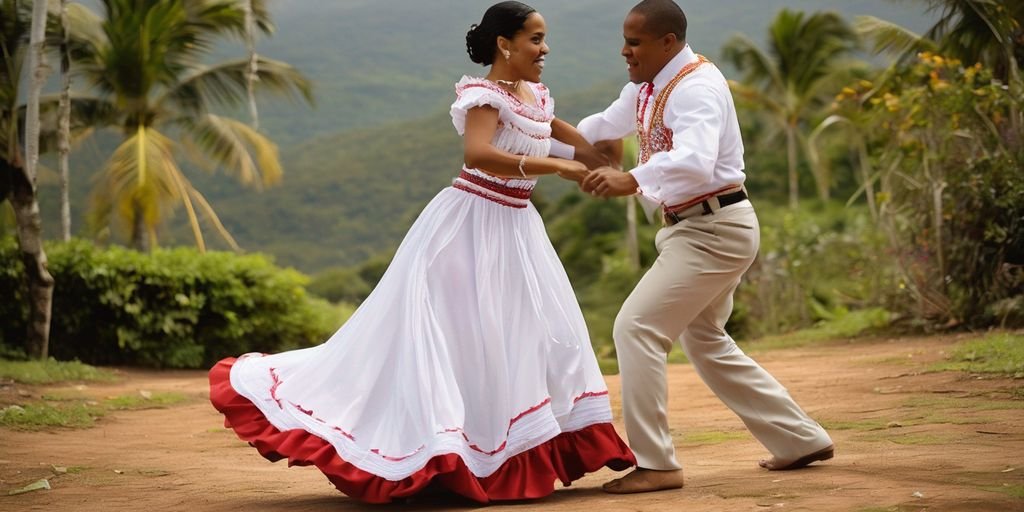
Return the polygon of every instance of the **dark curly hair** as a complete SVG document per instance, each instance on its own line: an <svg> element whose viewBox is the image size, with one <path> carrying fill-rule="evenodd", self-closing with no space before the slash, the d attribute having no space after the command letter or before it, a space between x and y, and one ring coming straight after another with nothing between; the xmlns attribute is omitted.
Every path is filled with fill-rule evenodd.
<svg viewBox="0 0 1024 512"><path fill-rule="evenodd" d="M511 39L522 29L528 16L537 11L533 8L518 1L504 1L491 6L485 13L480 23L472 25L466 36L467 52L472 62L487 66L493 63L497 50L497 38L500 36Z"/></svg>

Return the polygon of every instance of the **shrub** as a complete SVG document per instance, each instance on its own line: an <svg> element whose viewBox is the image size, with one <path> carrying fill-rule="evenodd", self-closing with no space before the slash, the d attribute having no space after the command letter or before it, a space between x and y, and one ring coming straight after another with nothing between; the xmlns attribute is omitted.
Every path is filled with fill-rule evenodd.
<svg viewBox="0 0 1024 512"><path fill-rule="evenodd" d="M225 356L251 352L272 352L316 344L325 340L338 324L337 312L326 302L308 297L303 287L308 279L297 271L278 268L262 255L239 255L221 252L200 253L190 248L162 249L146 254L118 247L101 249L84 240L47 245L50 271L56 281L49 353L59 359L76 359L93 364L137 364L160 367L192 368L206 367ZM27 314L21 264L12 239L0 241L0 295L14 299L0 302L0 344L17 347L24 336Z"/></svg>

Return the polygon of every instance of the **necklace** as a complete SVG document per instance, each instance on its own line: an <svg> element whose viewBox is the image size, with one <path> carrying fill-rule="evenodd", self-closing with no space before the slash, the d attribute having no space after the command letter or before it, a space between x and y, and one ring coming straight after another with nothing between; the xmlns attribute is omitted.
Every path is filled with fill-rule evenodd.
<svg viewBox="0 0 1024 512"><path fill-rule="evenodd" d="M514 91L518 91L521 80L511 81L497 79L493 81L499 85L504 86L510 88Z"/></svg>

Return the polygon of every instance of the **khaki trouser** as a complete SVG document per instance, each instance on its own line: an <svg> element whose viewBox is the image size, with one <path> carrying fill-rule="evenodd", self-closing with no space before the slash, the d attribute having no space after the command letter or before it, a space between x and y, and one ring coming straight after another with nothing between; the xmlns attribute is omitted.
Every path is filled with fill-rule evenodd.
<svg viewBox="0 0 1024 512"><path fill-rule="evenodd" d="M784 388L766 371L742 352L724 329L733 308L733 294L743 274L755 259L760 240L758 219L748 200L718 210L712 215L691 217L658 232L656 241L659 257L626 300L615 321L614 335L621 375L624 417L628 439L640 467L659 470L679 469L667 419L666 358L675 340L681 340L683 349L697 373L719 398L740 417L752 434L780 461L791 461L829 446L832 442L826 432L799 407Z"/></svg>

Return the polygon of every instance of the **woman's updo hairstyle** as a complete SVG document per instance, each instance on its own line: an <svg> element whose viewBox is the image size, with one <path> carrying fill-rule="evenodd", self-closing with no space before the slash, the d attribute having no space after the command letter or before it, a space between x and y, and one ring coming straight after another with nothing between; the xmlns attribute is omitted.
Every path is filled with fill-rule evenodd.
<svg viewBox="0 0 1024 512"><path fill-rule="evenodd" d="M466 36L467 51L472 62L487 66L492 64L497 50L497 38L501 36L511 40L518 31L522 29L528 16L537 11L533 8L518 1L504 1L491 6L485 13L480 23L472 25Z"/></svg>

